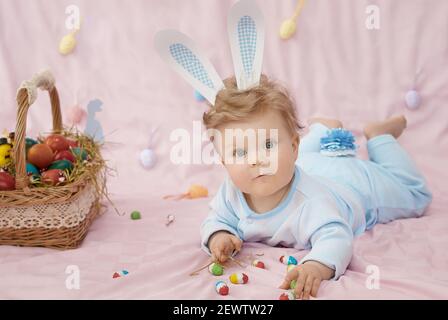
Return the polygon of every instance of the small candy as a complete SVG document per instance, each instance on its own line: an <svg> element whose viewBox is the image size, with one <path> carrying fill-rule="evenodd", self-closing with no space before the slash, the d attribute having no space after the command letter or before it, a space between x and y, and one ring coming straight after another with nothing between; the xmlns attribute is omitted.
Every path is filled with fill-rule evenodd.
<svg viewBox="0 0 448 320"><path fill-rule="evenodd" d="M289 265L287 267L287 272L289 272L297 266L293 264Z"/></svg>
<svg viewBox="0 0 448 320"><path fill-rule="evenodd" d="M140 163L142 166L142 167L146 169L150 169L155 166L155 165L157 161L157 157L155 153L152 149L145 149L141 151L140 156Z"/></svg>
<svg viewBox="0 0 448 320"><path fill-rule="evenodd" d="M126 270L122 270L121 273L121 275L125 276L129 274L130 273Z"/></svg>
<svg viewBox="0 0 448 320"><path fill-rule="evenodd" d="M218 281L215 286L215 289L217 293L224 296L228 295L229 291L229 287L227 285L224 281Z"/></svg>
<svg viewBox="0 0 448 320"><path fill-rule="evenodd" d="M295 294L293 291L289 291L285 293L280 294L279 300L294 300L296 299Z"/></svg>
<svg viewBox="0 0 448 320"><path fill-rule="evenodd" d="M233 273L229 278L232 283L235 284L245 284L247 283L249 279L247 275L243 273Z"/></svg>
<svg viewBox="0 0 448 320"><path fill-rule="evenodd" d="M262 261L258 260L254 260L252 263L252 266L263 269L265 269L265 265Z"/></svg>
<svg viewBox="0 0 448 320"><path fill-rule="evenodd" d="M297 265L298 263L296 259L292 256L281 256L279 260L282 263L288 265Z"/></svg>
<svg viewBox="0 0 448 320"><path fill-rule="evenodd" d="M290 289L295 289L297 285L297 280L292 280L290 284Z"/></svg>
<svg viewBox="0 0 448 320"><path fill-rule="evenodd" d="M133 211L130 216L131 216L132 221L133 220L137 220L141 219L141 213L138 211Z"/></svg>
<svg viewBox="0 0 448 320"><path fill-rule="evenodd" d="M214 275L217 276L221 276L224 272L224 267L217 263L213 263L209 265L209 272Z"/></svg>
<svg viewBox="0 0 448 320"><path fill-rule="evenodd" d="M113 278L119 278L120 277L119 273L116 272L113 274Z"/></svg>
<svg viewBox="0 0 448 320"><path fill-rule="evenodd" d="M416 109L420 106L421 102L421 98L419 93L415 90L411 90L406 93L405 98L406 104L409 109L414 110L412 109Z"/></svg>

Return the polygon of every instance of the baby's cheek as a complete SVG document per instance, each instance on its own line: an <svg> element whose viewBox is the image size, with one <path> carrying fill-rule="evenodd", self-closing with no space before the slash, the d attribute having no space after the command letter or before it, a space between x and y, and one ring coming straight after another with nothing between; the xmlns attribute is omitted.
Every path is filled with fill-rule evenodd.
<svg viewBox="0 0 448 320"><path fill-rule="evenodd" d="M227 165L226 168L233 182L236 186L239 189L244 192L247 192L248 184L250 180L249 176L248 171L245 166L241 165Z"/></svg>

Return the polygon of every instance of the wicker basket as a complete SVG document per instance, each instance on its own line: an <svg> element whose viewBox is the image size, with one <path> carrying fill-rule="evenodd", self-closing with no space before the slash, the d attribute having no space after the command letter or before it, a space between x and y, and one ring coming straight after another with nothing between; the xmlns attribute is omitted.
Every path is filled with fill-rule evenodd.
<svg viewBox="0 0 448 320"><path fill-rule="evenodd" d="M32 80L23 82L17 93L18 110L14 144L12 156L16 177L16 191L0 191L0 245L34 246L64 249L75 248L79 246L86 235L89 227L94 219L99 213L101 207L100 200L105 191L105 166L98 150L96 158L89 161L87 170L74 181L64 185L52 187L30 187L26 169L25 137L27 112L29 108L35 101L38 88L49 92L52 110L53 124L53 132L70 136L71 134L63 130L59 98L52 74L46 71L34 76Z"/></svg>

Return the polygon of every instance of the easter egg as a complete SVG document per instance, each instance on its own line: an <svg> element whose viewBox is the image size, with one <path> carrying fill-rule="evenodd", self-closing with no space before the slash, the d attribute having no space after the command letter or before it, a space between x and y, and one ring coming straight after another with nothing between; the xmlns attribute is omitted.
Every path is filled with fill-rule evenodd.
<svg viewBox="0 0 448 320"><path fill-rule="evenodd" d="M421 98L419 92L415 90L411 90L406 93L405 98L406 104L408 108L412 110L415 109L416 109L420 106L421 102Z"/></svg>
<svg viewBox="0 0 448 320"><path fill-rule="evenodd" d="M281 263L288 265L297 265L298 262L297 261L293 256L281 256L279 260L280 260Z"/></svg>
<svg viewBox="0 0 448 320"><path fill-rule="evenodd" d="M289 272L297 266L293 264L291 264L287 266L287 272Z"/></svg>
<svg viewBox="0 0 448 320"><path fill-rule="evenodd" d="M229 287L227 285L224 281L218 281L215 285L215 289L217 293L224 296L228 295L229 291Z"/></svg>
<svg viewBox="0 0 448 320"><path fill-rule="evenodd" d="M280 29L280 37L285 40L289 39L296 31L296 22L292 19L288 19L283 22Z"/></svg>
<svg viewBox="0 0 448 320"><path fill-rule="evenodd" d="M259 260L255 260L252 262L252 266L263 269L265 269L265 266L263 262Z"/></svg>
<svg viewBox="0 0 448 320"><path fill-rule="evenodd" d="M224 272L224 267L217 263L213 263L209 265L209 272L214 275L217 276L221 276Z"/></svg>
<svg viewBox="0 0 448 320"><path fill-rule="evenodd" d="M49 170L58 169L63 171L66 170L71 171L73 168L73 163L67 160L60 160L53 162L48 168Z"/></svg>
<svg viewBox="0 0 448 320"><path fill-rule="evenodd" d="M46 144L55 152L61 151L70 149L69 148L69 144L67 140L64 136L58 134L54 134L49 136L45 139L45 144Z"/></svg>
<svg viewBox="0 0 448 320"><path fill-rule="evenodd" d="M15 189L15 179L8 173L4 172L0 172L0 191L10 191Z"/></svg>
<svg viewBox="0 0 448 320"><path fill-rule="evenodd" d="M74 147L76 148L71 148L72 153L74 154L77 159L87 160L88 154L85 150L78 147Z"/></svg>
<svg viewBox="0 0 448 320"><path fill-rule="evenodd" d="M138 211L133 211L130 216L132 220L137 220L141 219L141 213Z"/></svg>
<svg viewBox="0 0 448 320"><path fill-rule="evenodd" d="M42 174L42 182L46 184L48 184L54 186L60 183L65 181L65 178L62 170L58 169L53 169L45 171Z"/></svg>
<svg viewBox="0 0 448 320"><path fill-rule="evenodd" d="M244 273L233 273L229 278L232 283L235 284L246 284L249 280L248 276Z"/></svg>
<svg viewBox="0 0 448 320"><path fill-rule="evenodd" d="M40 176L40 172L39 171L33 164L29 163L26 164L26 169L27 175L36 176Z"/></svg>
<svg viewBox="0 0 448 320"><path fill-rule="evenodd" d="M47 145L45 144L36 144L31 147L28 151L27 158L29 163L33 164L34 165L40 169L43 169L47 167L53 162L54 156L52 149Z"/></svg>
<svg viewBox="0 0 448 320"><path fill-rule="evenodd" d="M25 140L26 150L27 151L33 146L39 143L35 140L30 138L26 138Z"/></svg>
<svg viewBox="0 0 448 320"><path fill-rule="evenodd" d="M293 291L289 291L285 293L280 294L279 300L295 300L296 298L295 293Z"/></svg>
<svg viewBox="0 0 448 320"><path fill-rule="evenodd" d="M67 139L67 141L69 145L70 148L74 148L79 147L79 145L78 141L73 140L69 139Z"/></svg>
<svg viewBox="0 0 448 320"><path fill-rule="evenodd" d="M297 285L297 280L292 280L290 284L290 289L295 289Z"/></svg>
<svg viewBox="0 0 448 320"><path fill-rule="evenodd" d="M71 151L67 150L63 150L58 152L57 152L54 158L55 161L62 160L67 160L73 163L77 162L76 161L76 159L74 155Z"/></svg>
<svg viewBox="0 0 448 320"><path fill-rule="evenodd" d="M150 149L145 149L141 151L140 156L140 162L142 166L146 169L151 169L155 164L157 160L157 159L156 155L154 151Z"/></svg>

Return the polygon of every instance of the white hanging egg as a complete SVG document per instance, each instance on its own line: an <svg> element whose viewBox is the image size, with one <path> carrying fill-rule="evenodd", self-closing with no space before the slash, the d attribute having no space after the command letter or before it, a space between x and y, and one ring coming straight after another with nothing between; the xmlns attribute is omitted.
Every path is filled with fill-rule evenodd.
<svg viewBox="0 0 448 320"><path fill-rule="evenodd" d="M421 98L419 93L415 90L411 90L406 93L405 98L406 104L409 109L416 109L420 106L421 102Z"/></svg>
<svg viewBox="0 0 448 320"><path fill-rule="evenodd" d="M155 165L157 161L157 157L155 153L152 149L144 149L140 154L140 162L142 166L146 169L151 169Z"/></svg>

